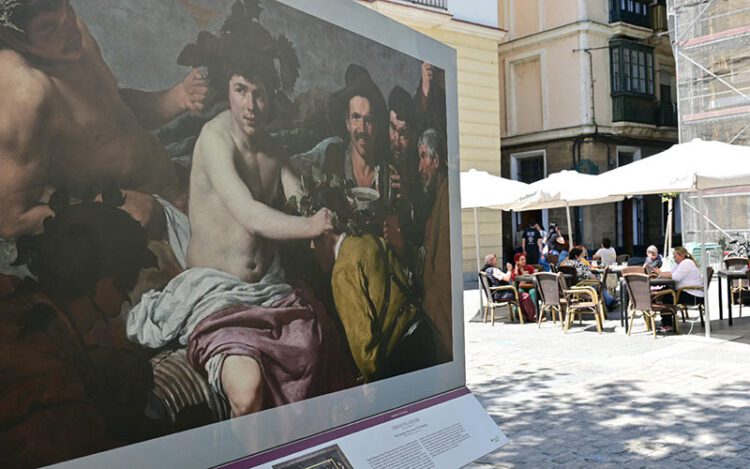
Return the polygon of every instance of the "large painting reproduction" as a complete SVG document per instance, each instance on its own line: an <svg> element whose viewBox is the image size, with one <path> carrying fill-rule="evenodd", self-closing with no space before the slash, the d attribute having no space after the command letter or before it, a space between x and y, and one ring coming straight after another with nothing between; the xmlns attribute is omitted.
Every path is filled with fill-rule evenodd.
<svg viewBox="0 0 750 469"><path fill-rule="evenodd" d="M402 51L394 37L377 40L355 26L373 20L396 32L408 31L347 0L305 2L266 0L0 0L0 405L0 467L34 467L74 460L90 467L199 467L220 464L463 385L462 338L454 317L456 235L449 224L456 205L449 186L449 167L457 167L456 140L451 61L441 59L442 46L405 33L409 54Z"/></svg>

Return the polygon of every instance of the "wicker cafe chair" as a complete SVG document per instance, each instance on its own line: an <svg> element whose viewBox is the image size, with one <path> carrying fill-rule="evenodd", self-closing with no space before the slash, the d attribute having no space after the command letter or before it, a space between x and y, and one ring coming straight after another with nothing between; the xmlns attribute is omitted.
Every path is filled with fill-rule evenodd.
<svg viewBox="0 0 750 469"><path fill-rule="evenodd" d="M731 290L730 298L733 306L735 303L735 295L739 304L740 318L742 315L742 309L743 303L742 298L743 292L747 292L750 291L750 285L747 280L742 279L738 279L732 281L729 287ZM748 268L748 258L742 257L728 257L724 259L724 266L726 270L737 271Z"/></svg>
<svg viewBox="0 0 750 469"><path fill-rule="evenodd" d="M485 306L483 317L483 322L487 323L487 317L490 312L491 323L494 327L495 313L495 309L506 305L509 309L509 316L511 321L515 321L515 309L517 309L520 323L524 325L524 317L521 311L519 297L517 289L512 285L506 285L494 287L490 286L486 272L480 271L479 274L480 283L484 292L487 303ZM493 293L496 291L510 291L513 293L512 297L498 301L494 301Z"/></svg>
<svg viewBox="0 0 750 469"><path fill-rule="evenodd" d="M624 267L621 271L621 275L636 274L645 274L646 272L645 268L642 266L627 266L629 267Z"/></svg>
<svg viewBox="0 0 750 469"><path fill-rule="evenodd" d="M564 324L564 331L566 334L577 314L580 323L583 314L593 314L595 319L598 333L602 333L604 322L604 308L597 292L595 288L590 286L580 286L576 285L563 290L566 303L566 312Z"/></svg>
<svg viewBox="0 0 750 469"><path fill-rule="evenodd" d="M624 278L629 297L628 314L629 327L628 328L628 335L631 335L636 312L640 311L643 315L647 330L652 330L655 339L656 335L655 317L657 314L661 316L672 315L675 319L673 322L676 332L679 333L679 327L677 319L676 321L677 306L673 304L668 304L654 303L651 293L649 280L649 276L645 274L626 274ZM669 290L669 294L674 295L674 291Z"/></svg>
<svg viewBox="0 0 750 469"><path fill-rule="evenodd" d="M606 312L606 306L604 302L604 296L603 292L606 288L606 279L609 274L610 270L610 266L606 266L602 272L600 277L597 277L589 279L582 279L575 285L580 286L590 286L594 288L597 292L602 303L602 304Z"/></svg>
<svg viewBox="0 0 750 469"><path fill-rule="evenodd" d="M559 255L549 254L546 257L547 261L549 264L552 272L557 272L557 266L559 259Z"/></svg>
<svg viewBox="0 0 750 469"><path fill-rule="evenodd" d="M561 322L561 326L564 326L563 320L566 303L565 297L562 293L565 288L564 280L561 274L548 272L539 272L534 274L537 283L540 289L538 289L541 301L541 306L538 317L538 327L541 327L542 317L545 311L549 311L553 323L556 322L558 315Z"/></svg>
<svg viewBox="0 0 750 469"><path fill-rule="evenodd" d="M630 255L626 254L621 254L616 257L616 263L619 265L623 263L627 263L630 259Z"/></svg>
<svg viewBox="0 0 750 469"><path fill-rule="evenodd" d="M704 285L698 285L696 286L686 286L680 289L676 292L675 303L677 303L682 292L689 290L697 290L704 291ZM702 301L697 304L700 317L701 325L705 328L704 316L705 300L705 295ZM678 309L680 310L684 321L687 316L689 319L688 311L688 307L692 305L681 304L677 304ZM707 267L708 282L709 286L714 274L714 269L711 267Z"/></svg>
<svg viewBox="0 0 750 469"><path fill-rule="evenodd" d="M557 271L563 275L563 279L568 287L572 287L578 283L578 276L576 268L574 266L566 265L560 265Z"/></svg>

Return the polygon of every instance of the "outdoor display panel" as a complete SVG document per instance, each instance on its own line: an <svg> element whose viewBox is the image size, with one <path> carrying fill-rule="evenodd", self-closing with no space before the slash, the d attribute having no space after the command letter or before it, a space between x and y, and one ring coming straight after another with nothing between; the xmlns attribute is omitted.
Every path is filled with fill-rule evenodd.
<svg viewBox="0 0 750 469"><path fill-rule="evenodd" d="M0 344L0 467L22 467L58 463L72 467L209 467L226 463L464 386L456 58L454 50L348 0L117 0L33 0L0 4L0 79L7 83L0 97ZM346 456L332 443L324 454L346 468Z"/></svg>

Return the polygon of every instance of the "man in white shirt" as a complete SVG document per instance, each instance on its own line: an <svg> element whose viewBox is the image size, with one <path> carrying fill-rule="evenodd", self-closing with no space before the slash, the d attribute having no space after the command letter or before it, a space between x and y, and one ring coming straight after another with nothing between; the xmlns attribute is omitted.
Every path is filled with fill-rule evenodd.
<svg viewBox="0 0 750 469"><path fill-rule="evenodd" d="M608 238L603 238L600 249L596 251L592 258L601 262L601 265L605 267L614 265L616 263L616 259L617 255L615 249L611 247L611 240Z"/></svg>

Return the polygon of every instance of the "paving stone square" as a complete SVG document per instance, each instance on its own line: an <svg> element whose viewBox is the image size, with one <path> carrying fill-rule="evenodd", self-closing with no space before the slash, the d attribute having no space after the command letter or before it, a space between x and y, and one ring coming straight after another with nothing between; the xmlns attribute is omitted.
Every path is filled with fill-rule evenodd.
<svg viewBox="0 0 750 469"><path fill-rule="evenodd" d="M750 467L750 347L742 337L741 328L731 329L717 322L720 338L705 339L696 315L682 326L683 334L654 337L645 331L644 322L637 319L632 335L628 337L620 325L619 313L609 313L604 334L597 334L593 319L585 320L564 334L559 323L519 324L500 319L494 326L482 322L478 312L478 291L465 291L465 329L467 384L511 441L508 445L468 466L472 468L617 467L671 468Z"/></svg>

